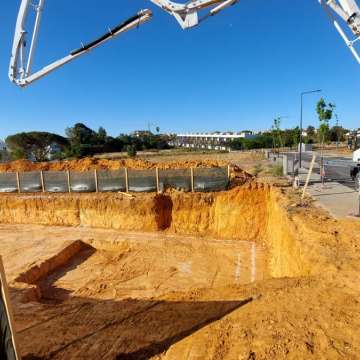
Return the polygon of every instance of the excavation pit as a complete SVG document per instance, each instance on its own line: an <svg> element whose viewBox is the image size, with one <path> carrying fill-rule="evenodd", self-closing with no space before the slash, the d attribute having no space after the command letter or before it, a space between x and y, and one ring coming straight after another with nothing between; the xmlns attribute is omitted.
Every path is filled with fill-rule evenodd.
<svg viewBox="0 0 360 360"><path fill-rule="evenodd" d="M226 240L199 239L195 237L169 236L133 233L122 234L123 239L118 238L116 244L100 240L92 241L92 246L83 242L76 241L65 247L59 253L30 269L17 277L15 281L37 286L38 301L46 303L58 303L66 300L70 297L75 297L108 300L119 300L127 298L146 299L153 297L162 296L170 292L181 291L189 291L200 288L215 288L223 286L245 284L264 279L265 265L265 253L262 247L253 242ZM49 237L47 242L51 242L51 229L45 229ZM26 227L22 236L27 237Z"/></svg>
<svg viewBox="0 0 360 360"><path fill-rule="evenodd" d="M250 184L225 192L206 194L186 194L175 192L158 195L149 194L132 197L114 194L0 195L0 246L10 287L22 355L26 358L79 359L183 359L252 359L255 352L261 358L282 358L290 352L297 358L306 358L309 353L320 359L324 354L332 358L331 341L340 343L338 327L358 329L357 316L350 316L357 307L355 288L334 285L329 279L351 284L353 267L356 263L349 258L349 251L335 251L336 247L347 241L334 227L334 223L308 210L306 215L300 213L286 201L279 190L258 184ZM357 332L347 333L347 340L353 347L342 347L348 358L357 353ZM322 333L325 324L334 322L335 317L337 326ZM346 276L340 277L339 269L346 269Z"/></svg>

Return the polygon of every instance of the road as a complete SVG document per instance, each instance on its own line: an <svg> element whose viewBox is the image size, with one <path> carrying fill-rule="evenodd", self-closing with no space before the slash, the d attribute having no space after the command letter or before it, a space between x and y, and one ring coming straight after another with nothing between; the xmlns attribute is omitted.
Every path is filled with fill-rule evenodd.
<svg viewBox="0 0 360 360"><path fill-rule="evenodd" d="M345 218L352 214L359 213L359 201L355 187L355 183L350 176L350 168L355 165L351 158L336 156L324 156L325 174L325 186L321 184L320 171L320 157L317 152L317 160L314 167L310 183L307 191L314 199L316 204L326 210L336 218ZM302 184L307 177L307 170L309 167L313 156L312 152L302 153L302 168L300 172L300 177ZM293 159L299 159L299 153L286 154Z"/></svg>
<svg viewBox="0 0 360 360"><path fill-rule="evenodd" d="M336 156L332 156L324 155L325 177L326 181L335 181L353 189L354 189L355 185L353 180L351 179L350 174L351 167L356 165L351 158L347 157ZM302 153L302 167L308 168L313 156L313 152ZM320 174L320 154L316 152L317 158L314 170L315 173ZM294 155L298 160L299 156L296 152L292 154Z"/></svg>

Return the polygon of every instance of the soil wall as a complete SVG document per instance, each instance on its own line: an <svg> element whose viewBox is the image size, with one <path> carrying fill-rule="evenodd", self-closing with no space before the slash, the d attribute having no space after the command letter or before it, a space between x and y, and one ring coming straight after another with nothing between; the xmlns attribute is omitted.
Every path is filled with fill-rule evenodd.
<svg viewBox="0 0 360 360"><path fill-rule="evenodd" d="M132 198L116 194L76 194L4 195L0 195L0 223L74 226L84 226L139 231L153 231L164 230L175 233L238 239L245 240L255 240L264 235L268 209L267 204L270 191L268 187L256 184L252 184L234 189L230 191L217 193L197 193L193 194L175 193L160 195L151 194L136 196Z"/></svg>
<svg viewBox="0 0 360 360"><path fill-rule="evenodd" d="M118 194L64 194L16 195L12 194L0 196L0 223L82 226L146 232L161 231L172 233L263 242L269 250L269 265L270 275L274 277L310 275L320 271L322 263L317 244L308 240L312 238L320 238L314 229L309 229L302 219L291 216L278 190L262 184L251 183L226 192L214 193L172 193L160 195L149 194L136 196L131 198Z"/></svg>

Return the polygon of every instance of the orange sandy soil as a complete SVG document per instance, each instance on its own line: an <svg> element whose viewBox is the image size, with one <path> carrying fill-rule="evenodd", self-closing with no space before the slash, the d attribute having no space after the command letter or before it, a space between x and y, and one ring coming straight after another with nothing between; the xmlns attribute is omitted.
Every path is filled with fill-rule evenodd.
<svg viewBox="0 0 360 360"><path fill-rule="evenodd" d="M246 171L251 171L256 163L265 166L268 164L268 160L264 158L264 153L259 150L247 151L215 152L189 151L183 151L178 149L174 150L164 150L157 152L149 153L151 152L139 152L137 155L137 159L143 160L149 162L155 163L160 167L168 166L172 167L178 164L190 164L188 166L192 164L204 166L210 166L208 164L218 164L222 166L222 163L226 165L230 163L237 166ZM127 157L127 155L123 153L111 153L107 154L103 154L94 156L99 159L123 159Z"/></svg>
<svg viewBox="0 0 360 360"><path fill-rule="evenodd" d="M220 160L203 160L178 161L158 164L158 163L137 159L114 160L91 158L85 158L77 160L73 160L49 162L43 162L35 163L28 160L18 160L6 163L0 164L0 172L23 171L37 171L41 170L48 171L62 171L66 170L85 171L97 169L106 170L118 170L126 167L134 169L154 169L158 167L162 169L187 168L194 167L211 167L226 166L227 162Z"/></svg>
<svg viewBox="0 0 360 360"><path fill-rule="evenodd" d="M35 163L27 160L19 160L0 164L0 172L29 171L37 171L41 170L48 171L62 171L66 170L83 171L98 169L99 170L118 170L126 167L134 169L154 169L157 167L161 169L169 169L197 167L204 167L209 168L213 167L226 166L230 163L234 166L241 165L241 168L246 170L250 169L257 163L265 163L264 155L259 152L241 152L202 154L197 152L191 153L178 153L174 152L165 156L159 155L148 156L145 158L140 155L135 159L119 159L115 160L95 157L76 160Z"/></svg>
<svg viewBox="0 0 360 360"><path fill-rule="evenodd" d="M355 221L336 221L310 204L301 207L298 203L298 195L289 190L252 183L224 192L209 194L183 194L174 192L160 195L140 195L130 198L116 194L51 195L23 196L9 194L0 196L0 247L9 281L21 352L25 359L51 358L56 359L344 359L358 359L360 352L360 244L360 224ZM255 247L256 275L254 279L253 254Z"/></svg>

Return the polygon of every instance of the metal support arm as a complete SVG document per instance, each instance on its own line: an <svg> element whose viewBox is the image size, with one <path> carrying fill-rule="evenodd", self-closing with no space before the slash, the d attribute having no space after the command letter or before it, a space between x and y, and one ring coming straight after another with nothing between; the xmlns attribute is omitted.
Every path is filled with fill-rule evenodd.
<svg viewBox="0 0 360 360"><path fill-rule="evenodd" d="M31 74L32 61L34 56L41 18L45 0L39 0L38 5L34 7L36 12L36 17L28 56L26 56L26 38L27 32L25 29L25 24L31 4L31 0L22 0L20 7L16 25L15 33L10 63L9 70L9 77L11 81L20 86L24 87L41 78L53 71L66 64L83 55L113 38L140 25L145 22L151 20L152 14L151 10L143 10L110 30L104 35L72 52L63 58L56 61ZM25 65L26 58L27 61Z"/></svg>
<svg viewBox="0 0 360 360"><path fill-rule="evenodd" d="M9 68L9 77L11 81L20 86L24 87L46 75L58 68L84 54L114 37L135 27L151 19L152 15L151 10L142 10L137 14L111 30L99 38L83 46L61 59L56 61L34 73L31 72L32 66L45 0L38 0L37 5L33 5L30 0L21 0L16 26ZM179 3L168 0L150 0L150 1L176 18L183 29L194 27L206 19L237 3L240 0L190 0L185 3ZM335 27L359 63L360 63L360 57L358 52L355 47L356 43L360 40L360 10L357 4L357 0L318 0L329 16ZM25 26L29 11L32 7L35 10L36 16L29 50L27 55L26 46L26 41L27 33ZM348 31L345 30L351 30L354 39L350 39L351 35L347 35Z"/></svg>
<svg viewBox="0 0 360 360"><path fill-rule="evenodd" d="M328 15L331 21L335 27L358 62L360 64L360 58L359 53L355 46L360 39L360 10L355 0L318 0ZM343 20L347 25L351 31L353 35L353 39L349 39L349 37L346 33L341 24L337 19L337 17Z"/></svg>
<svg viewBox="0 0 360 360"><path fill-rule="evenodd" d="M169 0L149 0L173 16L179 22L180 26L184 29L190 28L198 25L202 21L209 17L214 15L218 13L227 7L235 4L240 0L191 0L184 4L173 2ZM199 15L200 10L213 6L214 6L208 13L201 17Z"/></svg>

